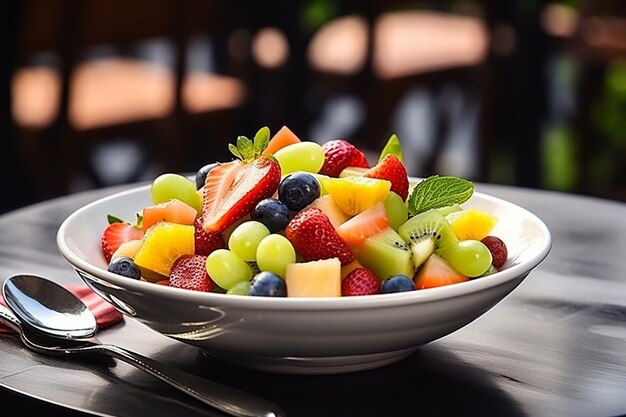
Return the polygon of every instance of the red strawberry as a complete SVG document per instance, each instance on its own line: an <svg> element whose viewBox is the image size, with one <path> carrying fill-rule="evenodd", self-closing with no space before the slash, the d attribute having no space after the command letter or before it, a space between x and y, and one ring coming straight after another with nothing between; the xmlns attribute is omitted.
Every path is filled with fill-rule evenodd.
<svg viewBox="0 0 626 417"><path fill-rule="evenodd" d="M208 173L204 188L204 204L202 213L204 231L221 233L233 223L250 212L258 202L273 195L278 188L281 177L281 171L278 162L270 155L260 155L268 143L257 133L254 143L248 139L240 136L237 141L238 147L231 146L231 151L241 159L216 166ZM266 138L269 140L269 131Z"/></svg>
<svg viewBox="0 0 626 417"><path fill-rule="evenodd" d="M214 283L210 278L206 270L206 257L201 255L183 255L176 260L172 266L170 271L169 284L171 287L208 292L214 288Z"/></svg>
<svg viewBox="0 0 626 417"><path fill-rule="evenodd" d="M343 267L354 260L354 256L350 248L339 236L336 232L327 216L319 208L306 208L298 213L290 222L285 229L285 235L300 255L308 261L313 261L338 257Z"/></svg>
<svg viewBox="0 0 626 417"><path fill-rule="evenodd" d="M119 222L109 225L104 231L101 240L101 244L103 253L107 262L110 262L113 253L118 249L120 245L131 240L138 240L142 239L144 234L142 230L127 223Z"/></svg>
<svg viewBox="0 0 626 417"><path fill-rule="evenodd" d="M377 165L369 170L364 176L371 178L387 180L391 182L391 190L400 196L403 200L407 200L409 184L407 171L400 159L394 155L388 153Z"/></svg>
<svg viewBox="0 0 626 417"><path fill-rule="evenodd" d="M341 289L342 296L354 296L379 294L380 282L374 274L365 268L357 268L350 273L342 282Z"/></svg>
<svg viewBox="0 0 626 417"><path fill-rule="evenodd" d="M344 140L333 140L325 143L322 147L325 153L325 161L319 173L325 175L334 177L338 177L342 170L348 167L357 167L368 168L369 165L363 152L350 143Z"/></svg>
<svg viewBox="0 0 626 417"><path fill-rule="evenodd" d="M194 223L194 227L195 231L194 235L195 239L195 254L200 255L207 256L216 249L225 248L225 242L221 233L210 231L205 231L202 226L202 219L197 219Z"/></svg>

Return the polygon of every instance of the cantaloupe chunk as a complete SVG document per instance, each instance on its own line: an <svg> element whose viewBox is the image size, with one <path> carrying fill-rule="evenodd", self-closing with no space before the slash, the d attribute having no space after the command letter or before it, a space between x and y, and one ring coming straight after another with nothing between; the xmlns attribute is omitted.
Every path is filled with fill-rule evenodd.
<svg viewBox="0 0 626 417"><path fill-rule="evenodd" d="M416 288L421 289L437 287L468 281L468 277L461 274L456 271L442 258L434 254L432 254L424 264L416 276L415 279Z"/></svg>
<svg viewBox="0 0 626 417"><path fill-rule="evenodd" d="M289 145L301 142L301 141L288 127L284 126L272 137L273 138L269 141L268 145L263 153L266 154L273 154L277 151Z"/></svg>
<svg viewBox="0 0 626 417"><path fill-rule="evenodd" d="M362 244L365 239L386 229L389 225L384 203L379 203L374 206L360 213L336 228L337 234L353 249Z"/></svg>
<svg viewBox="0 0 626 417"><path fill-rule="evenodd" d="M197 210L182 201L175 199L173 199L166 202L151 206L145 207L143 210L143 222L142 222L144 231L153 225L160 221L165 221L178 224L192 225L197 217Z"/></svg>
<svg viewBox="0 0 626 417"><path fill-rule="evenodd" d="M143 242L140 238L135 240L131 240L127 242L121 244L118 248L113 254L111 259L114 259L118 257L126 257L134 259L137 253L141 247Z"/></svg>
<svg viewBox="0 0 626 417"><path fill-rule="evenodd" d="M294 263L287 266L286 273L287 297L337 297L341 296L341 264L338 258L331 258L322 260L303 263Z"/></svg>
<svg viewBox="0 0 626 417"><path fill-rule="evenodd" d="M307 208L312 207L318 208L327 216L331 223L334 228L336 229L341 225L349 220L350 216L344 212L336 205L331 196L328 194L314 200Z"/></svg>

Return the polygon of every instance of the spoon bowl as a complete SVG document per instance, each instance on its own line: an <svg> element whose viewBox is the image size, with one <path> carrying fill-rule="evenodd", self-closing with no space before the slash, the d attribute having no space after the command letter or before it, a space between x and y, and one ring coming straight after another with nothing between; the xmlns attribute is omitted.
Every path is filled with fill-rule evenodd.
<svg viewBox="0 0 626 417"><path fill-rule="evenodd" d="M95 333L97 328L95 317L81 300L65 288L43 278L32 275L15 275L7 280L3 287L3 294L9 308L24 322L34 329L49 336L67 339L79 339L92 337Z"/></svg>

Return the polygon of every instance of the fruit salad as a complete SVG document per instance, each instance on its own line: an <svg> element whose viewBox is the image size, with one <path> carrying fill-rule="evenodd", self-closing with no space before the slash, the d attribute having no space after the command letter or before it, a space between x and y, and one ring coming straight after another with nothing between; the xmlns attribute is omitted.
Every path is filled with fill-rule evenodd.
<svg viewBox="0 0 626 417"><path fill-rule="evenodd" d="M363 152L347 140L331 140L323 144L301 140L286 126L271 137L269 129L264 126L251 140L241 135L229 148L235 158L231 161L211 163L201 168L193 181L179 174L167 173L155 179L150 189L152 206L138 208L137 219L131 222L108 215L109 224L102 234L102 252L108 263L108 270L125 277L183 289L246 296L293 297L322 297L361 296L419 290L458 283L490 275L502 268L508 258L506 244L492 232L499 219L487 212L462 206L474 193L473 183L464 179L448 176L433 176L411 185L404 165L400 141L394 134L382 150L378 161L372 167Z"/></svg>

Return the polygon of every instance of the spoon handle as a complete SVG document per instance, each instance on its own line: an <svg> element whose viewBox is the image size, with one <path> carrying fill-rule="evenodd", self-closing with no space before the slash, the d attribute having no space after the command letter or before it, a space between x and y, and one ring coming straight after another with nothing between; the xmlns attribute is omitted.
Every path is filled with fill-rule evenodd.
<svg viewBox="0 0 626 417"><path fill-rule="evenodd" d="M21 325L20 321L16 318L14 314L7 308L4 305L0 304L0 321L13 330L18 333L18 334L22 332Z"/></svg>
<svg viewBox="0 0 626 417"><path fill-rule="evenodd" d="M248 393L199 377L143 356L139 354L114 345L103 344L91 347L91 349L121 360L156 377L173 387L193 397L202 402L230 415L240 417L276 417L285 415L278 406L266 400Z"/></svg>

